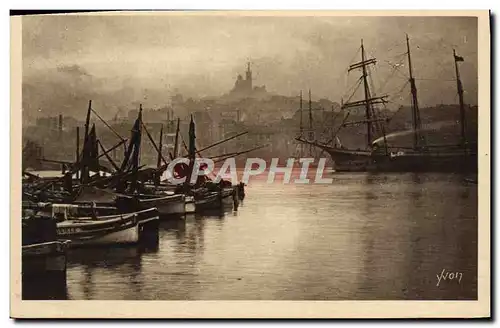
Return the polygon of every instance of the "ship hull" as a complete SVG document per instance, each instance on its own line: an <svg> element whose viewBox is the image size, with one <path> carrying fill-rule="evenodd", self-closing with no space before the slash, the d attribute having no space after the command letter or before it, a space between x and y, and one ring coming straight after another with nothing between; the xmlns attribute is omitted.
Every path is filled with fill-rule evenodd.
<svg viewBox="0 0 500 328"><path fill-rule="evenodd" d="M459 150L429 151L411 151L401 152L401 151L378 154L367 151L354 151L331 148L326 149L334 162L334 169L338 172L441 172L445 173L466 172L477 172L478 167L477 160L477 154L474 152L467 153Z"/></svg>
<svg viewBox="0 0 500 328"><path fill-rule="evenodd" d="M472 172L477 172L478 167L476 154L467 154L463 152L455 152L416 152L412 152L394 156L373 156L368 167L368 171L385 172L438 172L449 173Z"/></svg>
<svg viewBox="0 0 500 328"><path fill-rule="evenodd" d="M346 149L333 148L325 147L324 150L329 153L332 159L333 163L332 168L337 172L364 172L368 170L371 160L371 152L367 151L350 150Z"/></svg>

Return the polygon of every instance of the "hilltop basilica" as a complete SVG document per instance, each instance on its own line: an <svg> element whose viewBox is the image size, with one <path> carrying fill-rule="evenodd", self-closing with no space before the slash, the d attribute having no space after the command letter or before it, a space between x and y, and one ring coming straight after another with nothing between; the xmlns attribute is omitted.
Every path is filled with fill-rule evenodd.
<svg viewBox="0 0 500 328"><path fill-rule="evenodd" d="M233 100L241 99L246 98L263 98L268 96L265 86L253 86L252 72L250 67L250 63L247 63L247 69L245 73L245 80L241 74L238 74L237 78L235 82L234 86L227 96Z"/></svg>

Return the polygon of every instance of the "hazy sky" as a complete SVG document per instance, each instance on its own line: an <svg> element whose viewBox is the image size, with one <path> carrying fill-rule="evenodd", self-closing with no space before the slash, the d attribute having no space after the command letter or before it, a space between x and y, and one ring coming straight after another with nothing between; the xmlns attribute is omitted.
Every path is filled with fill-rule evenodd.
<svg viewBox="0 0 500 328"><path fill-rule="evenodd" d="M355 59L362 37L368 54L377 58L378 64L373 76L375 87L380 92L398 91L404 85L404 76L407 72L406 61L401 62L400 71L392 74L392 65L405 58L405 32L410 36L413 64L421 105L457 102L452 51L453 46L464 59L461 68L467 103L477 104L477 18L432 17L230 17L226 15L212 16L79 16L63 15L23 17L23 81L33 87L39 94L48 93L60 83L62 92L82 93L84 88L103 93L125 93L138 98L147 98L145 90L167 95L175 89L194 97L223 94L231 88L238 72L243 73L247 59L252 62L256 86L265 84L269 91L289 96L298 94L299 90L311 88L314 98L326 97L338 103L358 75L352 73L351 79L345 79L348 65L359 59L359 52ZM151 107L162 101L157 94ZM51 87L43 89L47 82Z"/></svg>

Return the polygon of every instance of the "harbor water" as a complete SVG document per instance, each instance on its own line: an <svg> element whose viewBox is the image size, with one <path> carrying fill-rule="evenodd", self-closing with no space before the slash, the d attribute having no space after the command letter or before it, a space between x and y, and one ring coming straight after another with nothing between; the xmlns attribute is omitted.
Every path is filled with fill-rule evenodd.
<svg viewBox="0 0 500 328"><path fill-rule="evenodd" d="M65 293L54 297L78 300L392 300L477 299L477 185L465 182L461 176L442 174L409 174L329 173L334 182L327 184L284 184L278 180L271 184L266 183L266 176L253 178L246 188L246 197L237 210L219 214L186 216L185 220L170 220L160 222L158 243L150 246L72 250L68 257L67 281Z"/></svg>

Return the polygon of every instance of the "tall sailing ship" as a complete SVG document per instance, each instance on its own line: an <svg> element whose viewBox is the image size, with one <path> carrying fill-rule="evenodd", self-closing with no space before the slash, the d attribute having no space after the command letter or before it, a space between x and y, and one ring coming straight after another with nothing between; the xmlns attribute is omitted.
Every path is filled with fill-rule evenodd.
<svg viewBox="0 0 500 328"><path fill-rule="evenodd" d="M412 129L413 146L405 146L389 145L387 141L386 126L390 119L381 117L378 105L387 103L387 95L377 96L372 95L368 81L368 66L376 64L376 58L366 58L363 42L361 42L361 61L349 66L349 71L360 69L362 73L360 80L364 90L364 99L357 101L348 101L342 105L342 110L363 106L365 110L365 120L355 122L343 122L342 127L362 124L366 125L366 149L352 149L336 144L334 146L313 141L297 138L301 142L318 147L329 153L335 163L334 167L336 171L371 171L404 172L477 172L477 143L468 141L466 130L466 116L463 95L463 87L460 78L458 62L464 61L462 57L456 55L455 49L453 52L460 109L460 143L455 145L433 145L427 144L422 130L418 103L417 90L412 67L409 39L406 35L407 56L409 71L409 80L411 95Z"/></svg>
<svg viewBox="0 0 500 328"><path fill-rule="evenodd" d="M308 123L307 127L304 126L303 113L303 95L301 90L300 93L300 98L299 117L300 121L299 126L299 132L296 139L307 138L304 140L313 141L317 140L318 133L317 129L313 128L313 110L312 105L311 90L309 90L308 111ZM305 158L305 157L314 159L314 162L310 163L309 167L317 167L320 157L324 152L324 151L316 147L311 143L306 143L299 141L296 143L295 156L297 158ZM322 110L320 109L314 109L317 110Z"/></svg>

